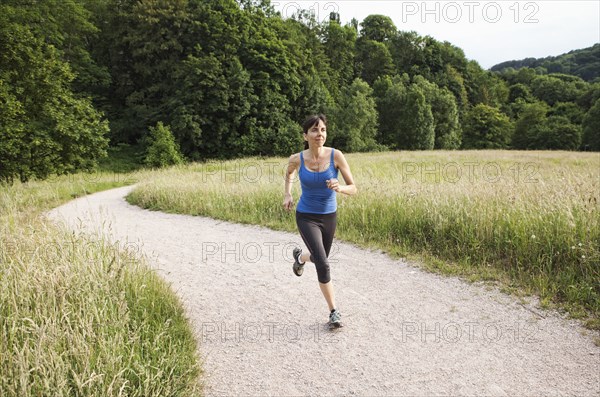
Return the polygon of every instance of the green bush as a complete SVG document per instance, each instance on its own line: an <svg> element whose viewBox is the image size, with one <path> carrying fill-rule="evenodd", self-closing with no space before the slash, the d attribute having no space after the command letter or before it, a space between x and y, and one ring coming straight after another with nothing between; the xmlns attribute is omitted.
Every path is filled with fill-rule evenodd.
<svg viewBox="0 0 600 397"><path fill-rule="evenodd" d="M503 149L508 148L510 142L513 134L513 127L509 118L498 109L484 104L479 104L473 108L467 113L463 129L463 145L465 149Z"/></svg>
<svg viewBox="0 0 600 397"><path fill-rule="evenodd" d="M160 168L183 163L183 157L176 143L173 135L169 127L162 124L162 122L158 122L156 126L150 128L150 133L147 139L147 153L144 162L148 166L156 168Z"/></svg>

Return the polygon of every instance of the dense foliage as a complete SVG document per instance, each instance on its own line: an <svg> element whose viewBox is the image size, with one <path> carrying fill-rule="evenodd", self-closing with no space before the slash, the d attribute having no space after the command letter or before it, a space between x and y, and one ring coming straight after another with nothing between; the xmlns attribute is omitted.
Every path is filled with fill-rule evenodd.
<svg viewBox="0 0 600 397"><path fill-rule="evenodd" d="M329 116L330 143L342 150L498 148L599 150L598 104L600 84L576 76L599 67L598 46L569 55L576 66L552 67L530 63L521 69L505 68L500 72L484 71L476 62L467 60L462 50L449 43L398 30L389 16L369 15L364 21L341 25L337 14L319 22L308 12L300 11L292 18L282 18L266 0L50 0L44 1L4 0L0 8L0 180L26 179L90 168L105 154L107 144L150 142L148 136L159 123L174 136L175 151L192 160L262 155L286 155L302 147L301 122L309 113L324 112Z"/></svg>
<svg viewBox="0 0 600 397"><path fill-rule="evenodd" d="M576 50L557 56L551 56L543 58L528 58L521 60L509 61L501 63L492 67L491 71L501 71L508 68L520 69L524 67L537 69L542 73L565 73L577 76L587 81L597 81L600 77L600 44L596 44L588 48Z"/></svg>
<svg viewBox="0 0 600 397"><path fill-rule="evenodd" d="M104 136L108 131L108 124L93 106L91 101L75 88L85 76L83 71L95 67L78 37L88 34L94 29L85 18L81 6L68 1L60 2L65 14L57 13L53 4L59 1L50 1L26 7L10 4L19 2L11 0L0 5L0 181L11 181L16 178L25 181L32 177L45 178L52 174L61 174L94 167L96 159L104 154L108 143Z"/></svg>

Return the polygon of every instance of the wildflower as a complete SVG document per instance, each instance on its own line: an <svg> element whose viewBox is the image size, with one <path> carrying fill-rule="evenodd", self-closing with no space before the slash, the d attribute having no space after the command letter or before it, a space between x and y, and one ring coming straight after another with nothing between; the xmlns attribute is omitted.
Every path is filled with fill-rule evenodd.
<svg viewBox="0 0 600 397"><path fill-rule="evenodd" d="M575 249L575 246L571 246L571 249Z"/></svg>
<svg viewBox="0 0 600 397"><path fill-rule="evenodd" d="M580 247L584 244L581 243L579 243L578 246Z"/></svg>
<svg viewBox="0 0 600 397"><path fill-rule="evenodd" d="M582 255L582 259L585 259L586 258L585 255Z"/></svg>
<svg viewBox="0 0 600 397"><path fill-rule="evenodd" d="M531 238L534 239L537 237L534 235L532 235Z"/></svg>

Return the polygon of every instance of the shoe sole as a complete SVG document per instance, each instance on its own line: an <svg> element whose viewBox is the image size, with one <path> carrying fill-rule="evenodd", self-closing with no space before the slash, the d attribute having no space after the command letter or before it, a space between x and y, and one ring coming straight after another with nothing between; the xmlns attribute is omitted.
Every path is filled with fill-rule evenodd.
<svg viewBox="0 0 600 397"><path fill-rule="evenodd" d="M303 272L303 271L302 267L296 268L295 264L293 267L293 271L295 275L299 277L302 276Z"/></svg>
<svg viewBox="0 0 600 397"><path fill-rule="evenodd" d="M296 256L294 254L294 258L295 260L293 266L293 271L296 276L300 277L303 273L303 265L300 264ZM301 250L300 253L301 255Z"/></svg>
<svg viewBox="0 0 600 397"><path fill-rule="evenodd" d="M341 328L344 326L343 323L339 322L335 323L328 323L328 326L329 330L333 330Z"/></svg>

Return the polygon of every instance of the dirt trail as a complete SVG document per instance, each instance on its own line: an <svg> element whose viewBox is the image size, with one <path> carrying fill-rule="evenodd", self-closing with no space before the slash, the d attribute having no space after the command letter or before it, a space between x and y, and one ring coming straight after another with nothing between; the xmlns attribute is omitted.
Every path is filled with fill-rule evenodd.
<svg viewBox="0 0 600 397"><path fill-rule="evenodd" d="M197 217L152 212L127 204L124 199L131 186L95 194L75 200L50 212L49 216L75 230L94 233L102 232L121 245L139 249L182 299L201 344L207 395L342 395L373 396L424 395L486 395L501 396L534 395L556 396L571 395L600 395L600 350L579 324L484 286L469 284L457 279L427 273L407 263L336 241L331 254L332 272L339 306L346 325L341 331L331 332L326 330L327 308L318 288L315 268L308 265L301 279L292 274L292 247L302 242L299 235Z"/></svg>

